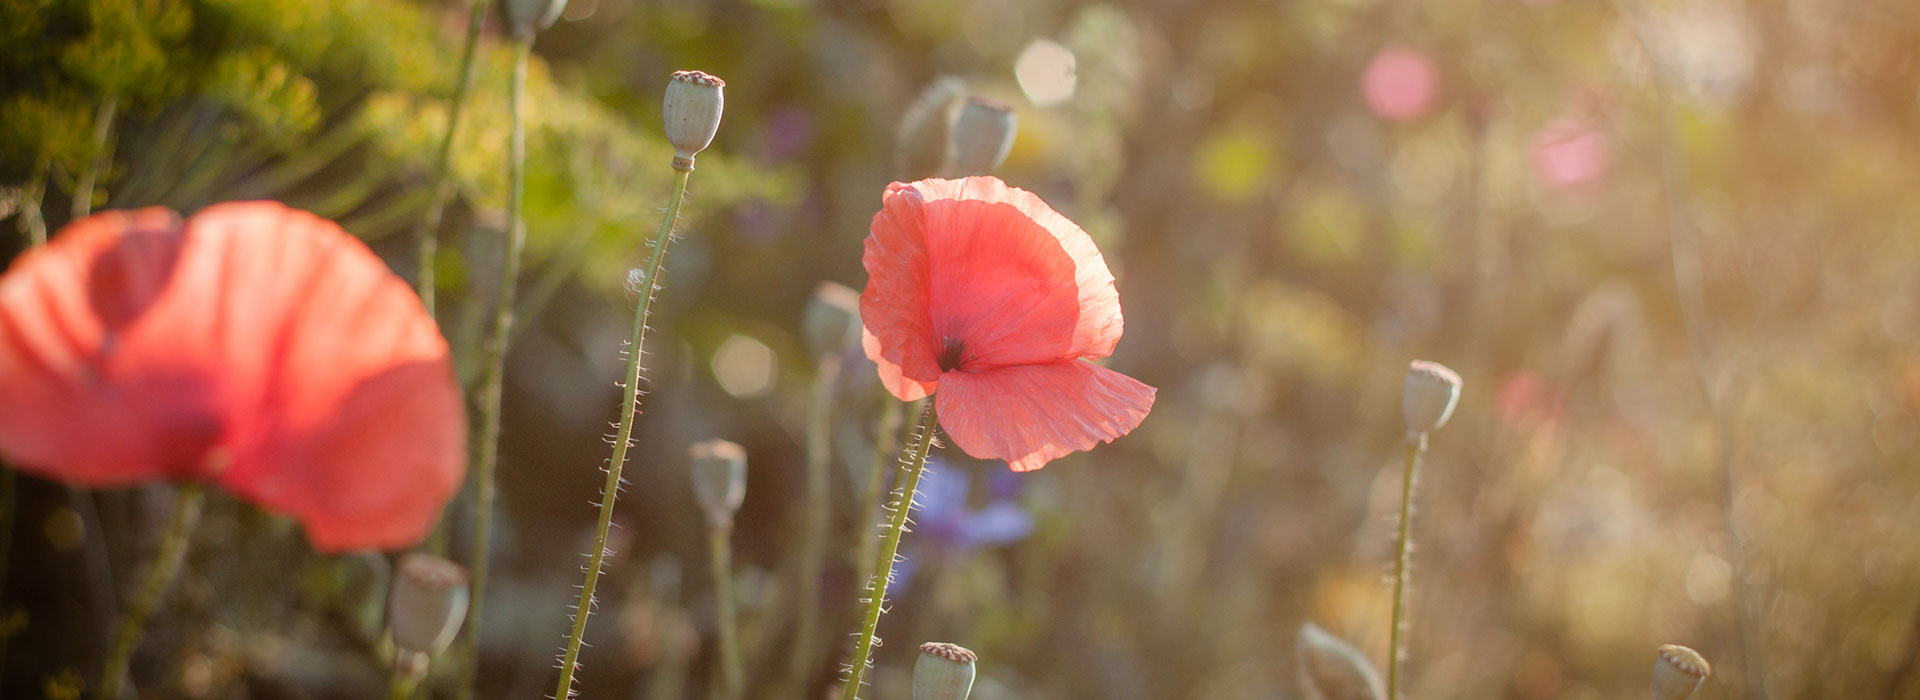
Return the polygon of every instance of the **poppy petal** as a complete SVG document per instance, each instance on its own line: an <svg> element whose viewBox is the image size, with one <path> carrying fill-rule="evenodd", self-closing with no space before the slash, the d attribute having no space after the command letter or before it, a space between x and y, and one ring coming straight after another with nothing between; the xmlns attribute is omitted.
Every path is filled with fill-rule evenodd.
<svg viewBox="0 0 1920 700"><path fill-rule="evenodd" d="M1035 195L991 177L972 177L959 180L926 180L909 185L919 198L902 201L902 208L914 211L923 222L930 261L929 296L931 327L936 344L950 337L964 342L963 366L973 369L1108 356L1122 334L1123 321L1112 274L1090 236Z"/></svg>
<svg viewBox="0 0 1920 700"><path fill-rule="evenodd" d="M864 244L863 263L870 277L860 299L860 312L863 328L863 347L868 357L879 365L883 385L896 397L906 402L923 398L935 389L941 371L937 363L928 313L928 272L924 222L896 207L886 205L875 216ZM904 186L897 183L888 187L883 198L890 204Z"/></svg>
<svg viewBox="0 0 1920 700"><path fill-rule="evenodd" d="M1052 460L1126 435L1144 419L1154 402L1155 389L1125 375L1084 361L1071 360L1049 364L1014 366L979 372L956 371L945 374L936 400L940 424L955 444L976 458L1006 460L1014 471L1034 471Z"/></svg>
<svg viewBox="0 0 1920 700"><path fill-rule="evenodd" d="M222 305L207 333L228 342L215 350L236 367L258 362L257 384L243 387L242 404L259 407L232 417L227 443L234 463L217 478L222 485L266 508L290 513L303 522L316 549L399 548L423 539L460 483L465 463L465 418L445 341L408 286L362 243L329 221L270 201L217 205L189 218L181 275L192 280L217 280Z"/></svg>
<svg viewBox="0 0 1920 700"><path fill-rule="evenodd" d="M182 243L180 218L163 208L101 213L67 225L50 243L19 256L0 283L0 387L0 449L25 471L81 486L114 486L187 475L219 437L223 413L199 369L173 355L138 357L119 351L138 340L140 319L170 280Z"/></svg>
<svg viewBox="0 0 1920 700"><path fill-rule="evenodd" d="M464 465L464 413L443 338L410 289L359 241L326 220L268 201L211 206L183 223L162 210L102 214L69 226L46 247L23 256L0 282L0 386L0 450L38 474L80 485L129 484L156 478L202 478L301 521L320 550L403 547L422 539L458 485Z"/></svg>

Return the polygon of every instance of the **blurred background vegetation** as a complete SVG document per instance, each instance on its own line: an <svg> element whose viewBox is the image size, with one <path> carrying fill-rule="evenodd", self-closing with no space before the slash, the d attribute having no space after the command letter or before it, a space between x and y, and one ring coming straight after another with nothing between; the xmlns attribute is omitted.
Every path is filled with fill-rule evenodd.
<svg viewBox="0 0 1920 700"><path fill-rule="evenodd" d="M1016 108L1021 130L1001 177L1040 194L1099 240L1119 279L1129 330L1111 364L1161 390L1143 427L1116 443L1017 478L946 448L939 469L973 477L968 496L906 542L916 570L882 624L874 697L903 698L915 643L939 638L981 653L980 698L1298 698L1294 632L1311 620L1384 660L1402 370L1416 356L1460 369L1468 390L1452 425L1434 436L1418 504L1409 697L1602 699L1643 696L1655 646L1682 642L1715 663L1702 698L1920 697L1920 421L1920 7L1907 0L1475 0L1430 4L1366 0L577 0L535 46L523 329L509 359L499 536L479 685L485 697L539 697L550 685L599 485L631 297L623 286L665 199L671 151L658 132L659 98L670 70L700 68L728 79L727 116L694 181L684 238L671 252L635 466L581 682L587 697L701 698L713 673L713 595L682 456L692 441L723 436L748 446L752 475L736 541L752 697L819 696L846 654L856 595L851 548L871 519L854 508L882 395L864 358L849 354L837 393L834 546L823 600L793 600L808 385L816 364L801 339L801 308L821 280L861 287L860 244L888 180L920 176L899 122L927 86L949 79ZM0 9L0 226L62 225L89 160L102 158L94 209L277 198L340 221L402 270L415 269L409 233L430 198L431 160L454 80L467 3L450 0L9 0ZM136 660L133 678L150 697L368 697L383 687L377 640L386 555L318 558L289 523L216 498L182 579ZM72 491L23 476L0 621L0 696L70 698L104 649L106 628L165 517L165 493ZM508 51L490 17L477 88L452 164L459 195L441 230L441 319L466 370L489 298L504 217ZM786 648L830 646L803 694L783 685ZM1014 533L970 537L969 519L1012 505L1026 516ZM822 605L831 637L792 639L793 609Z"/></svg>

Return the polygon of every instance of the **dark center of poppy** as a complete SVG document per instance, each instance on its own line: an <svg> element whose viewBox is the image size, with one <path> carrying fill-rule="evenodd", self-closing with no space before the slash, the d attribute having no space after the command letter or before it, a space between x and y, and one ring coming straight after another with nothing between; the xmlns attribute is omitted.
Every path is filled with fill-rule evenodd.
<svg viewBox="0 0 1920 700"><path fill-rule="evenodd" d="M962 340L956 338L948 337L943 340L941 351L937 359L938 365L943 372L952 371L958 368L961 362L965 348Z"/></svg>

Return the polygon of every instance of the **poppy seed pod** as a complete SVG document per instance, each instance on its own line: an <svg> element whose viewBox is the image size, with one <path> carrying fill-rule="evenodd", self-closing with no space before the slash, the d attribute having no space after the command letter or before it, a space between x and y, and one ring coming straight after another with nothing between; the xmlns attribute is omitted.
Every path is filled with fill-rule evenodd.
<svg viewBox="0 0 1920 700"><path fill-rule="evenodd" d="M743 502L747 476L745 450L739 445L725 440L713 439L694 444L689 451L691 462L691 477L697 502L715 527L730 526L734 514Z"/></svg>
<svg viewBox="0 0 1920 700"><path fill-rule="evenodd" d="M1403 388L1403 414L1410 433L1423 434L1436 430L1445 425L1454 409L1460 396L1462 380L1457 373L1441 364L1417 359L1410 364Z"/></svg>
<svg viewBox="0 0 1920 700"><path fill-rule="evenodd" d="M1668 644L1658 649L1651 677L1651 692L1653 700L1685 700L1693 695L1711 673L1711 667L1703 657L1688 647Z"/></svg>
<svg viewBox="0 0 1920 700"><path fill-rule="evenodd" d="M711 145L723 113L725 80L700 71L679 71L672 74L663 102L663 115L667 139L675 149L674 168L681 170L692 170L694 156Z"/></svg>
<svg viewBox="0 0 1920 700"><path fill-rule="evenodd" d="M915 665L913 677L913 700L967 700L976 674L975 664L977 657L974 652L955 644L940 642L928 642L920 646L920 655Z"/></svg>
<svg viewBox="0 0 1920 700"><path fill-rule="evenodd" d="M464 568L444 558L424 553L411 553L400 558L392 578L388 607L388 623L401 665L414 673L424 673L427 659L443 651L451 642L462 624L469 604L468 575Z"/></svg>
<svg viewBox="0 0 1920 700"><path fill-rule="evenodd" d="M843 285L832 282L821 282L808 302L803 319L803 330L806 342L817 357L832 357L859 339L859 292Z"/></svg>
<svg viewBox="0 0 1920 700"><path fill-rule="evenodd" d="M997 169L1006 159L1011 149L1017 129L1017 119L1011 108L1004 104L983 98L970 97L962 105L954 122L948 145L947 160L952 176L986 175Z"/></svg>
<svg viewBox="0 0 1920 700"><path fill-rule="evenodd" d="M1357 649L1348 643L1309 622L1302 626L1298 635L1297 653L1300 663L1303 691L1306 696L1320 700L1379 700L1385 696L1377 671L1371 662Z"/></svg>
<svg viewBox="0 0 1920 700"><path fill-rule="evenodd" d="M557 20L567 5L567 0L500 0L499 10L513 37L525 39L552 26Z"/></svg>

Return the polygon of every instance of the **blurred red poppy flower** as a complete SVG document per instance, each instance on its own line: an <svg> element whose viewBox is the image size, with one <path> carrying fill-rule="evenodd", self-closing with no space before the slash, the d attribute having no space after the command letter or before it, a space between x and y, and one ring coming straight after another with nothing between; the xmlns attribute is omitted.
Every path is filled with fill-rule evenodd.
<svg viewBox="0 0 1920 700"><path fill-rule="evenodd" d="M466 422L446 343L412 292L366 246L329 221L269 201L215 205L183 221L165 209L107 212L70 224L50 244L20 256L0 281L0 452L24 471L83 487L115 486L167 479L207 481L301 522L317 550L408 547L424 537L463 477Z"/></svg>
<svg viewBox="0 0 1920 700"><path fill-rule="evenodd" d="M1084 360L1109 356L1122 335L1123 319L1113 276L1089 235L1036 196L989 176L890 184L866 240L863 263L871 278L860 300L866 355L878 364L881 381L896 398L910 401L934 394L939 421L955 444L974 457L1005 460L1017 472L1038 469L1049 461L1126 435L1144 419L1153 404L1156 390L1138 381Z"/></svg>

